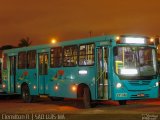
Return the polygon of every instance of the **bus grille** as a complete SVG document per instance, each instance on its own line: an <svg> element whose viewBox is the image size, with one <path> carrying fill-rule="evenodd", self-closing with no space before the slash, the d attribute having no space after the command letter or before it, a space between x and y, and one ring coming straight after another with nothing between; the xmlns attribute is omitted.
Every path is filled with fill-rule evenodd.
<svg viewBox="0 0 160 120"><path fill-rule="evenodd" d="M135 86L136 86L149 85L151 81L147 80L132 80L134 81L130 80L132 81L128 81L130 85Z"/></svg>
<svg viewBox="0 0 160 120"><path fill-rule="evenodd" d="M135 95L131 95L131 97L129 98L134 99L143 99L151 97L148 95L150 94L144 94L144 96Z"/></svg>

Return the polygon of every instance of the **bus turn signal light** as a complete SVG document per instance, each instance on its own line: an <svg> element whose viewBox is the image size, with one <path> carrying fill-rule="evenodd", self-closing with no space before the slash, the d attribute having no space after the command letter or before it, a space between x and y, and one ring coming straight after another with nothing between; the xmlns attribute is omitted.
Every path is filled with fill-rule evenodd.
<svg viewBox="0 0 160 120"><path fill-rule="evenodd" d="M75 85L73 85L72 88L71 88L74 93L77 89L77 86Z"/></svg>
<svg viewBox="0 0 160 120"><path fill-rule="evenodd" d="M55 85L54 89L57 90L59 89L58 85Z"/></svg>
<svg viewBox="0 0 160 120"><path fill-rule="evenodd" d="M4 84L3 83L2 88L6 88L6 85Z"/></svg>

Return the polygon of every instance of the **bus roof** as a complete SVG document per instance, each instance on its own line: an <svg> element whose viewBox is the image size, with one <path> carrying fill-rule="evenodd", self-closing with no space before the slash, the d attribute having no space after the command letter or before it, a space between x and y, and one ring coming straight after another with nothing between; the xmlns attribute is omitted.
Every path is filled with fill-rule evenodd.
<svg viewBox="0 0 160 120"><path fill-rule="evenodd" d="M97 42L110 41L111 41L111 44L114 45L116 44L116 37L119 35L102 35L104 36L92 37L86 38L73 40L67 41L58 42L53 44L52 43L48 44L33 46L26 47L16 48L11 49L7 50L4 50L3 53L15 53L21 51L37 50L39 50L53 47L66 46L74 45L79 44L93 43ZM148 39L148 37L140 35L120 35L120 37L128 36L139 37L144 37ZM152 44L151 47L153 47ZM135 45L137 45L136 43ZM142 45L141 43L140 45Z"/></svg>
<svg viewBox="0 0 160 120"><path fill-rule="evenodd" d="M52 43L48 44L40 45L25 47L19 48L15 48L7 50L4 50L3 53L8 53L12 51L14 52L18 51L16 52L21 51L25 51L30 50L41 49L49 47L52 47L65 46L78 44L93 43L91 42L105 41L114 40L115 36L116 35L103 35L105 36L92 37L80 39L73 40L67 41L58 42L54 44L50 44Z"/></svg>

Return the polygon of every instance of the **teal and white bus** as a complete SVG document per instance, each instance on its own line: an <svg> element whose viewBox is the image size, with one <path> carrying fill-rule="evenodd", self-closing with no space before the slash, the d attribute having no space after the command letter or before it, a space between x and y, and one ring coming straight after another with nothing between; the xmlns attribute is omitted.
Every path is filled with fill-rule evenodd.
<svg viewBox="0 0 160 120"><path fill-rule="evenodd" d="M148 37L140 36L123 35L119 36L111 35L105 35L107 36L94 37L83 39L70 41L58 42L54 44L26 47L7 50L3 51L3 68L2 73L3 83L3 89L6 93L21 94L24 101L27 102L32 102L33 98L37 98L36 96L46 95L53 99L54 98L73 98L78 99L82 102L84 107L86 108L91 106L91 101L107 100L111 100L118 101L120 105L125 105L127 100L143 99L158 98L158 87L159 89L157 74L156 45L155 47L154 43L154 39Z"/></svg>
<svg viewBox="0 0 160 120"><path fill-rule="evenodd" d="M2 71L1 73L2 68L1 70L2 66L1 68L2 62L2 58L0 58L0 94L2 91Z"/></svg>

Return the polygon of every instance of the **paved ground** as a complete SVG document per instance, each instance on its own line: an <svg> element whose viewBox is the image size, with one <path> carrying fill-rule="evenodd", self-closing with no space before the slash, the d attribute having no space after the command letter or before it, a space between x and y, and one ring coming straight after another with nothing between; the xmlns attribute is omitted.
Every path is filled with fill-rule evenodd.
<svg viewBox="0 0 160 120"><path fill-rule="evenodd" d="M81 109L76 107L76 103L74 100L66 99L63 101L51 101L50 99L46 98L42 98L35 103L25 103L20 99L7 99L1 98L0 101L0 111L1 115L0 118L3 119L7 118L7 115L13 114L23 114L21 115L27 114L32 115L33 120L34 119L62 119L81 119L86 120L84 119L90 120L97 119L101 120L101 119L122 120L127 120L131 119L136 120L142 120L142 118L150 118L150 119L144 119L147 120L151 120L151 119L151 117L158 118L154 120L160 120L160 99L154 100L128 101L127 105L123 106L119 106L117 102L111 101L100 103L93 108L87 109Z"/></svg>

